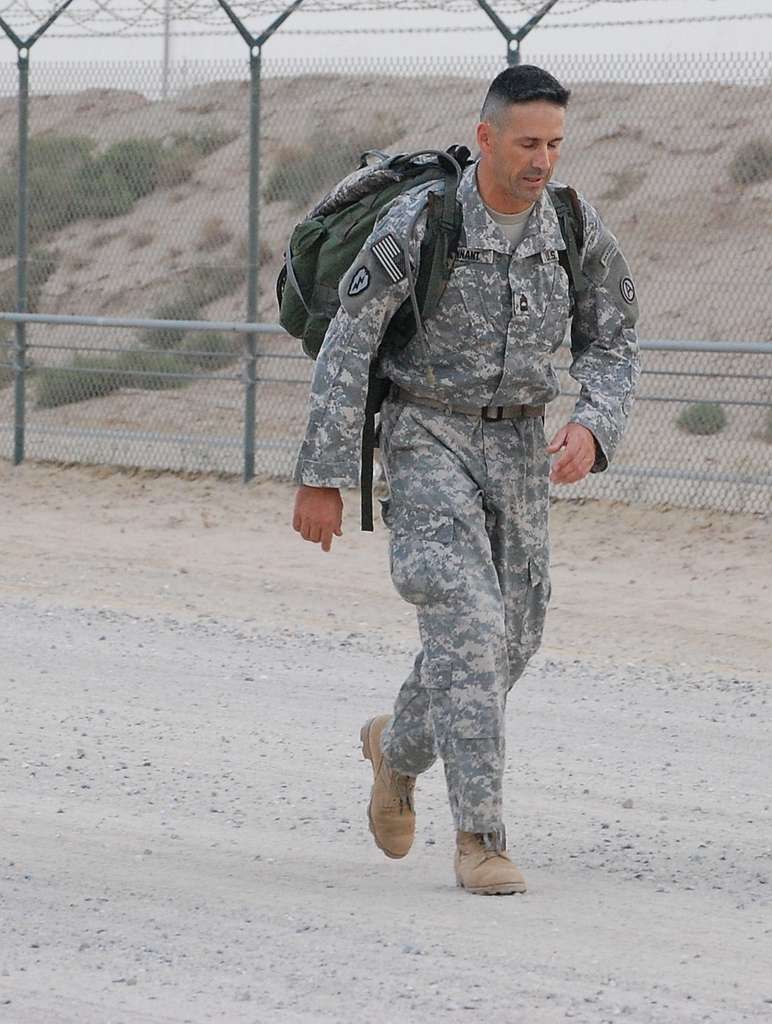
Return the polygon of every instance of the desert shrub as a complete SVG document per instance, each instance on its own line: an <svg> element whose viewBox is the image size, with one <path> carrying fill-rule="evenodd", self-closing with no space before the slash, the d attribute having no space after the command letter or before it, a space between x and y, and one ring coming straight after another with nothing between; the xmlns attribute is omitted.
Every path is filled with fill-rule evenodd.
<svg viewBox="0 0 772 1024"><path fill-rule="evenodd" d="M192 176L195 165L195 153L189 148L174 148L166 153L159 168L158 183L158 188L173 188L187 182ZM180 195L174 202L181 201L186 196Z"/></svg>
<svg viewBox="0 0 772 1024"><path fill-rule="evenodd" d="M39 303L41 291L58 266L60 256L56 251L39 248L30 253L28 263L28 309L31 313L36 311ZM0 310L11 311L17 309L16 270L15 266L5 270L0 276Z"/></svg>
<svg viewBox="0 0 772 1024"><path fill-rule="evenodd" d="M178 143L188 143L200 156L205 157L233 141L238 136L237 132L224 130L210 124L201 127L192 132L176 136Z"/></svg>
<svg viewBox="0 0 772 1024"><path fill-rule="evenodd" d="M757 138L742 145L735 155L730 165L729 173L733 183L740 185L747 185L772 179L772 141L765 138Z"/></svg>
<svg viewBox="0 0 772 1024"><path fill-rule="evenodd" d="M236 137L234 133L220 131L215 128L204 128L194 133L175 133L164 149L158 171L156 187L173 188L189 180L199 159L207 156Z"/></svg>
<svg viewBox="0 0 772 1024"><path fill-rule="evenodd" d="M58 230L78 217L73 202L74 181L89 158L93 145L91 140L77 136L41 136L30 140L28 186L30 204L29 235L33 244L47 232ZM0 257L11 255L16 251L17 214L17 152L12 152L6 167L0 170Z"/></svg>
<svg viewBox="0 0 772 1024"><path fill-rule="evenodd" d="M237 265L225 265L220 267L196 266L187 273L181 283L178 294L152 311L150 318L168 320L191 320L198 319L203 308L210 303L230 294L243 285L245 280L245 269ZM169 327L157 330L151 329L143 330L139 336L140 344L149 349L178 349L186 335L185 328Z"/></svg>
<svg viewBox="0 0 772 1024"><path fill-rule="evenodd" d="M246 268L239 265L228 264L214 267L201 267L196 269L193 275L191 286L195 293L201 297L201 307L205 306L227 296L244 287L246 280Z"/></svg>
<svg viewBox="0 0 772 1024"><path fill-rule="evenodd" d="M264 190L264 199L268 202L283 200L292 202L297 208L304 208L311 205L313 200L322 196L330 187L357 167L361 156L367 150L385 148L400 132L399 126L387 119L382 119L367 131L353 131L331 144L328 136L320 131L314 133L308 143L282 147L278 151Z"/></svg>
<svg viewBox="0 0 772 1024"><path fill-rule="evenodd" d="M125 234L125 228L114 231L109 230L97 232L90 241L90 248L95 249L102 248L121 237Z"/></svg>
<svg viewBox="0 0 772 1024"><path fill-rule="evenodd" d="M86 165L79 174L76 180L71 203L79 218L107 219L127 215L136 203L136 197L126 177L108 164L98 161Z"/></svg>
<svg viewBox="0 0 772 1024"><path fill-rule="evenodd" d="M128 246L130 250L135 251L146 247L153 243L156 236L152 231L146 230L140 230L131 233L128 238Z"/></svg>
<svg viewBox="0 0 772 1024"><path fill-rule="evenodd" d="M93 147L92 140L77 136L45 136L31 139L29 146L29 235L33 244L47 233L59 230L78 218L78 180L83 168L88 165ZM12 174L16 177L15 162L14 158Z"/></svg>
<svg viewBox="0 0 772 1024"><path fill-rule="evenodd" d="M173 320L189 320L197 318L200 306L195 296L184 290L179 297L172 299L153 310L150 315L150 319ZM151 329L143 330L140 335L140 342L149 349L173 349L178 347L184 339L186 333L184 329L169 326L161 329Z"/></svg>
<svg viewBox="0 0 772 1024"><path fill-rule="evenodd" d="M69 366L41 368L37 372L36 404L40 408L52 408L107 395L118 389L120 382L115 372L114 362L111 356L85 355L75 354Z"/></svg>
<svg viewBox="0 0 772 1024"><path fill-rule="evenodd" d="M54 250L43 248L37 248L30 253L28 263L28 307L31 312L35 312L38 306L42 289L56 270L60 261L60 253Z"/></svg>
<svg viewBox="0 0 772 1024"><path fill-rule="evenodd" d="M193 378L188 358L174 353L161 353L138 350L128 350L117 354L99 355L76 354L69 366L45 368L37 372L37 405L41 408L51 408L104 396L124 388L147 390L163 390L187 386Z"/></svg>
<svg viewBox="0 0 772 1024"><path fill-rule="evenodd" d="M243 343L240 335L230 335L213 331L205 332L192 332L185 339L181 347L181 351L189 354L191 368L196 368L210 373L227 367L237 361L241 355Z"/></svg>
<svg viewBox="0 0 772 1024"><path fill-rule="evenodd" d="M210 217L203 224L200 231L198 243L200 248L206 252L211 252L216 250L227 244L232 239L232 233L221 217Z"/></svg>
<svg viewBox="0 0 772 1024"><path fill-rule="evenodd" d="M162 353L137 350L128 350L117 355L114 364L121 387L129 387L145 390L161 390L183 387L190 383L190 379L183 378L178 375L191 375L191 369L187 360L176 353Z"/></svg>
<svg viewBox="0 0 772 1024"><path fill-rule="evenodd" d="M149 194L156 188L159 170L164 157L163 145L159 139L138 137L125 139L111 145L98 160L99 164L124 180L135 201Z"/></svg>
<svg viewBox="0 0 772 1024"><path fill-rule="evenodd" d="M28 189L30 202L29 235L32 243L74 221L89 217L105 219L126 215L136 202L157 188L177 185L189 179L197 161L234 138L232 133L206 128L197 133L174 136L170 144L148 137L131 137L112 144L104 153L94 154L95 140L80 136L54 135L38 136L30 140ZM0 168L0 258L13 254L16 249L17 215L17 154L12 152L5 168Z"/></svg>
<svg viewBox="0 0 772 1024"><path fill-rule="evenodd" d="M696 435L711 435L721 432L725 427L727 423L726 415L722 406L717 403L703 403L691 403L681 411L677 421L679 427L688 433Z"/></svg>
<svg viewBox="0 0 772 1024"><path fill-rule="evenodd" d="M7 325L4 324L0 330L0 389L7 387L14 381L14 375L13 362L14 354L13 347L14 343L11 333L7 329Z"/></svg>

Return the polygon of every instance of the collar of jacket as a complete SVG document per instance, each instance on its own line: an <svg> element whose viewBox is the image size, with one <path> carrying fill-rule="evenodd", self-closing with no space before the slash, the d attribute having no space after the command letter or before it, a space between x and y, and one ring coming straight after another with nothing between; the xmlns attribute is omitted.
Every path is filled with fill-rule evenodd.
<svg viewBox="0 0 772 1024"><path fill-rule="evenodd" d="M462 207L464 229L467 246L473 249L490 250L510 255L514 254L520 258L550 250L562 250L566 248L555 210L546 188L542 192L527 222L524 234L516 250L488 214L479 192L477 182L477 162L464 170L458 191L458 197Z"/></svg>

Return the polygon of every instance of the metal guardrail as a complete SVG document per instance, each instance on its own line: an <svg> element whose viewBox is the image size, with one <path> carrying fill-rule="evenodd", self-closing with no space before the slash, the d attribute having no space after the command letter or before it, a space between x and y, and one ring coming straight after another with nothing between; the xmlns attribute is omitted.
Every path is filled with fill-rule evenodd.
<svg viewBox="0 0 772 1024"><path fill-rule="evenodd" d="M233 469L233 457L242 448L244 480L250 479L255 470L255 451L260 450L260 471L285 475L302 430L303 409L309 376L280 370L290 360L307 368L310 364L297 343L277 323L82 316L2 312L0 322L111 330L213 332L282 340L264 350L245 345L232 372L174 372L136 369L117 371L116 392L146 393L143 378L185 382L210 382L228 390L227 407L236 414L241 393L243 441L224 432L222 422L204 425L197 423L202 410L192 407L181 427L152 431L144 422L140 429L107 423L79 428L61 420L35 423L35 438L48 437L44 451L56 447L56 438L65 441L64 450L72 461L99 461L110 458L144 465L145 452L156 444L178 453L167 468L179 468L180 451L196 452L196 464ZM759 356L772 356L772 343L646 339L639 343L645 353L692 353L721 362L718 368L671 366L668 361L644 368L645 376L664 385L639 394L640 403L689 404L698 400L751 414L754 409L772 408L772 370L746 361ZM689 456L681 466L660 458L654 466L640 464L640 458L633 455L633 463L615 461L612 474L625 494L658 494L657 481L682 482L684 487L717 491L720 485L772 492L772 472L767 471L765 456L760 462L723 457L723 464L698 465ZM23 352L9 340L16 391L24 394L29 367L26 363L27 351L81 353L84 358L76 365L35 366L32 372L105 376L99 360L106 354L126 355L127 349L118 345L66 344L27 339ZM257 418L271 425L275 412L273 388L295 388L280 407L291 415L285 427L257 437L255 412L247 394L258 385L265 390ZM23 457L27 426L23 404L17 404L14 424L15 454ZM711 396L687 394L699 381L712 383ZM142 347L142 355L169 356L169 349ZM744 359L736 370L726 365L727 355ZM561 399L575 398L576 391L564 386ZM163 459L154 454L149 461L163 469ZM88 368L89 353L98 353L94 368ZM202 427L201 433L184 429L188 422ZM192 346L186 356L206 355ZM677 390L667 388L669 377L677 382ZM565 375L569 364L555 366ZM592 482L596 491L608 485ZM286 341L292 350L281 352ZM241 388L234 396L233 383ZM260 365L268 372L259 376ZM278 361L273 371L269 363Z"/></svg>
<svg viewBox="0 0 772 1024"><path fill-rule="evenodd" d="M147 330L217 331L244 334L246 342L243 375L245 388L244 439L244 456L243 477L246 482L254 477L256 441L255 430L255 400L257 352L254 340L258 335L286 333L279 324L247 323L223 321L165 320L142 318L97 317L0 312L0 320L17 324L37 324ZM14 465L24 460L26 428L25 378L27 370L25 352L45 346L28 341L24 335L21 348L17 340L13 369L15 377L14 454ZM200 374L173 374L153 371L153 375L183 380L201 378ZM131 375L142 377L143 371L134 369ZM209 375L207 379L228 379L221 376ZM82 351L80 347L70 346L71 350ZM61 351L64 346L50 346ZM20 351L23 359L17 359Z"/></svg>
<svg viewBox="0 0 772 1024"><path fill-rule="evenodd" d="M0 321L109 328L148 329L177 329L189 331L222 331L246 334L250 333L276 336L291 337L278 323L256 323L225 321L167 320L112 317L100 317L4 312L0 312ZM639 341L640 349L654 351L686 351L737 354L772 354L772 342L677 340L643 339ZM299 351L296 358L306 359ZM38 344L29 347L42 347Z"/></svg>

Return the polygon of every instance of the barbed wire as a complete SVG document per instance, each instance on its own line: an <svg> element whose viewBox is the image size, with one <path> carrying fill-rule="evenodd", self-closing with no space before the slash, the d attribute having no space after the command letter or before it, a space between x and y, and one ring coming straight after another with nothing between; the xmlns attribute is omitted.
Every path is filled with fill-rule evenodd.
<svg viewBox="0 0 772 1024"><path fill-rule="evenodd" d="M216 0L97 0L75 0L60 17L53 28L60 35L69 28L78 29L87 34L101 34L106 26L133 28L141 25L147 35L154 27L162 28L169 19L175 22L193 21L205 25L221 23L225 13ZM315 13L355 11L361 13L415 11L440 11L451 14L480 12L476 0L306 0L301 10ZM0 15L17 31L36 28L51 16L61 5L61 0L0 0ZM245 21L259 15L281 13L288 5L288 0L228 0L234 12ZM647 2L652 0L561 0L550 13L550 17L560 18L577 14L601 2L614 5ZM490 0L492 7L500 13L530 17L542 8L544 0Z"/></svg>
<svg viewBox="0 0 772 1024"><path fill-rule="evenodd" d="M153 20L161 25L168 16L177 21L206 22L223 17L223 11L216 0L138 0L118 2L111 0L77 0L62 14L60 23L66 21L83 24L105 21L122 21ZM475 0L305 0L303 9L314 12L335 11L381 12L408 10L441 10L447 12L461 12L479 9ZM19 27L41 24L62 4L60 0L5 0L0 5L0 16ZM284 0L231 0L230 5L236 14L244 18L262 14L281 13L289 4ZM543 5L543 0L493 0L493 7L502 12L516 11L531 15ZM562 11L568 12L602 1L598 0L561 0Z"/></svg>
<svg viewBox="0 0 772 1024"><path fill-rule="evenodd" d="M233 30L225 20L224 12L217 0L76 0L64 12L50 31L51 35L73 39L96 37L157 38L172 21L175 37L228 36ZM541 24L539 30L618 27L740 21L771 18L772 12L688 15L630 19L619 18L587 21L566 21L595 7L639 7L654 3L661 4L661 0L560 0ZM300 12L317 13L338 13L355 10L359 13L385 13L441 11L451 15L482 14L476 0L307 0ZM295 35L340 35L436 33L495 31L488 23L478 26L466 24L455 26L446 24L427 26L319 28L283 28L284 33ZM60 7L62 0L0 0L0 15L18 33L35 29ZM230 6L247 24L256 16L274 14L285 10L290 0L229 0ZM530 17L542 8L544 0L489 0L497 13ZM196 23L196 28L179 27L190 22Z"/></svg>
<svg viewBox="0 0 772 1024"><path fill-rule="evenodd" d="M760 19L772 19L772 11L764 12L720 15L688 16L669 18L568 22L557 24L540 24L539 30L558 30L615 27L626 27L698 23L746 21ZM332 29L284 29L284 34L303 35L353 35L368 34L389 35L423 33L436 34L467 32L498 32L492 25L459 25L455 26L426 26L368 29L364 28ZM606 0L606 2L616 2L616 0Z"/></svg>

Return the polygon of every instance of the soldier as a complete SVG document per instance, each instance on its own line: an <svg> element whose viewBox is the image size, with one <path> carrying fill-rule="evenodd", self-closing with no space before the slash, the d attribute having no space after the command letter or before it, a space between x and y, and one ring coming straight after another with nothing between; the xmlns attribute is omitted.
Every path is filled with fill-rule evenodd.
<svg viewBox="0 0 772 1024"><path fill-rule="evenodd" d="M297 462L294 530L328 552L343 523L340 487L357 487L369 365L373 359L393 385L381 411L381 454L390 494L382 513L390 534L391 576L398 593L416 608L422 648L390 714L374 717L361 728L363 752L375 772L368 813L376 845L390 858L405 857L415 833L414 790L416 777L442 758L456 833L456 882L472 894L524 893L526 881L507 853L502 804L506 696L539 646L550 592L548 541L549 482L569 485L606 468L622 436L638 375L635 289L619 245L590 204L581 199L583 287L572 291L559 257L565 246L548 186L560 154L569 93L552 75L532 65L506 68L490 85L477 129L479 159L465 170L458 192L464 223L453 270L438 308L404 349L378 351L390 319L409 294L406 267L399 255L407 244L413 268L417 267L428 193L437 183L408 191L390 206L340 284L341 307L327 333L314 372L307 432ZM560 393L552 358L571 322L572 374L581 389L572 417L546 444L543 407Z"/></svg>

